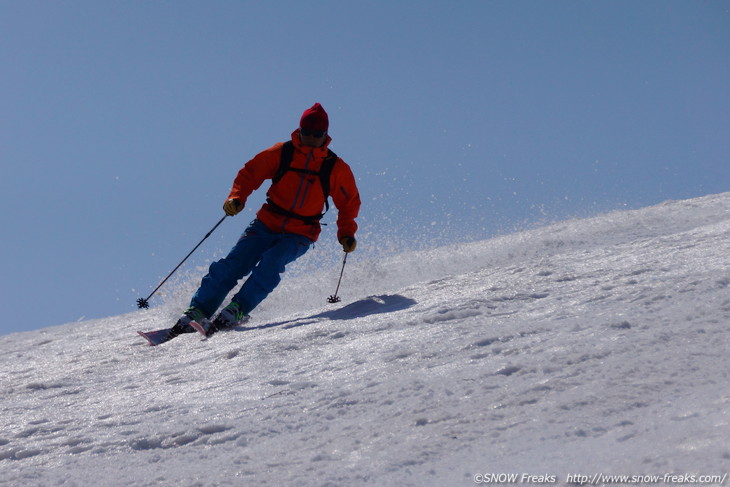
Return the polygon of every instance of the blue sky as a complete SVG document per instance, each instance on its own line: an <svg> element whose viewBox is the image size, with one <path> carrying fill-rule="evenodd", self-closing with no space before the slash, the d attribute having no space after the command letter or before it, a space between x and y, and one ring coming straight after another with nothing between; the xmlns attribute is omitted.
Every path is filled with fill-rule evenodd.
<svg viewBox="0 0 730 487"><path fill-rule="evenodd" d="M332 148L354 168L362 196L358 258L371 258L382 248L401 250L490 237L540 223L730 190L730 1L413 1L393 2L315 1L187 1L0 1L0 97L1 309L14 318L0 324L0 332L9 333L134 311L136 298L147 295L222 216L221 207L238 169L257 152L289 137L303 110L320 101L330 114ZM197 267L228 250L263 200L263 188L242 214L225 222L188 263ZM334 253L334 230L329 227L315 251Z"/></svg>

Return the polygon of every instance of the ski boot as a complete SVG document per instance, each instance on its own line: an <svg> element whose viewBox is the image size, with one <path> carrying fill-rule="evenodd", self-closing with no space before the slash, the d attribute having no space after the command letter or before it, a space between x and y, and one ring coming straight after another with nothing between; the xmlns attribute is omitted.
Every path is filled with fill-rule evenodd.
<svg viewBox="0 0 730 487"><path fill-rule="evenodd" d="M240 309L239 304L233 301L229 305L225 307L209 325L206 330L205 336L208 337L219 331L239 326L249 321L250 316Z"/></svg>
<svg viewBox="0 0 730 487"><path fill-rule="evenodd" d="M173 337L186 333L193 333L197 331L191 324L191 322L195 322L201 325L205 326L207 319L201 310L190 306L176 323L170 330L170 336Z"/></svg>

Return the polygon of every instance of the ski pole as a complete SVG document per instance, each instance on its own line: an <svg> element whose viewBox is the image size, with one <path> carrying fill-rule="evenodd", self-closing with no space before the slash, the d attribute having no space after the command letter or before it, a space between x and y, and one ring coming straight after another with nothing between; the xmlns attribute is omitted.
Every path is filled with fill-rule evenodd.
<svg viewBox="0 0 730 487"><path fill-rule="evenodd" d="M340 297L337 296L341 282L347 258L348 253L345 253L344 256L342 264L342 268L340 274L335 294L329 297L328 300L329 303L337 303L341 301Z"/></svg>
<svg viewBox="0 0 730 487"><path fill-rule="evenodd" d="M203 238L172 271L168 276L163 279L160 283L150 294L147 298L140 298L136 301L139 308L149 308L149 304L148 301L162 286L182 265L214 231L225 219L229 215L224 215L217 223Z"/></svg>

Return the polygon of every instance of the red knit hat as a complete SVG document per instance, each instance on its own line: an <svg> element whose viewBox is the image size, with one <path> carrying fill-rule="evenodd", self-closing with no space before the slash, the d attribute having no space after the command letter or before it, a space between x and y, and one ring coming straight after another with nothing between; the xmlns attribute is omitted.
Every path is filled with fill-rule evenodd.
<svg viewBox="0 0 730 487"><path fill-rule="evenodd" d="M315 103L312 107L304 111L300 121L300 128L304 128L317 131L327 131L329 123L328 116L325 110L319 103Z"/></svg>

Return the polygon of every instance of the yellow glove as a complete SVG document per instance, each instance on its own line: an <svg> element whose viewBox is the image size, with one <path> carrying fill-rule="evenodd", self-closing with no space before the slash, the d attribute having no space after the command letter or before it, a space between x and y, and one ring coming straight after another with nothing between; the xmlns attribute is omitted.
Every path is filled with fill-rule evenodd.
<svg viewBox="0 0 730 487"><path fill-rule="evenodd" d="M354 237L347 236L340 238L340 240L339 241L343 247L344 252L349 253L354 251L357 245L356 239Z"/></svg>
<svg viewBox="0 0 730 487"><path fill-rule="evenodd" d="M244 204L240 200L233 198L231 198L224 203L223 208L225 212L228 216L234 216L240 212L244 208Z"/></svg>

